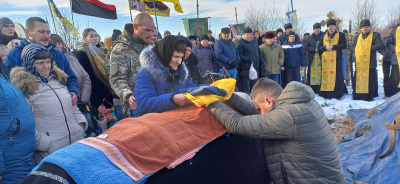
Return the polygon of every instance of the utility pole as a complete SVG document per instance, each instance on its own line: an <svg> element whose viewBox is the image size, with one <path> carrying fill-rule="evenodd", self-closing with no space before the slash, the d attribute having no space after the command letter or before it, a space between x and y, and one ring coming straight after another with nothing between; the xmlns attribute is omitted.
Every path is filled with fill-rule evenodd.
<svg viewBox="0 0 400 184"><path fill-rule="evenodd" d="M199 7L198 0L197 1L197 18L199 18Z"/></svg>
<svg viewBox="0 0 400 184"><path fill-rule="evenodd" d="M237 15L237 8L235 6L235 14L236 20L236 24L238 24Z"/></svg>

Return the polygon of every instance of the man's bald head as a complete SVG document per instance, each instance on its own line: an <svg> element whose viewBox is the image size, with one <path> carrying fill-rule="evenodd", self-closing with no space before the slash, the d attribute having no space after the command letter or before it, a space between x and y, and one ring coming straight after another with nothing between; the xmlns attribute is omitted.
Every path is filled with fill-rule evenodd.
<svg viewBox="0 0 400 184"><path fill-rule="evenodd" d="M155 30L155 25L153 20L151 16L145 13L141 13L136 16L133 24L134 30L133 36L136 40L137 39L141 40L142 43L147 44L152 37Z"/></svg>

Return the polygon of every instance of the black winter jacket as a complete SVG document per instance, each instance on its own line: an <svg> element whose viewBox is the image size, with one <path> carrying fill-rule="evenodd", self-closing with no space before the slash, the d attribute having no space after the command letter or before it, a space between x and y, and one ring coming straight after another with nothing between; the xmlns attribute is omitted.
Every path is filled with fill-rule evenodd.
<svg viewBox="0 0 400 184"><path fill-rule="evenodd" d="M252 63L254 68L255 68L257 72L261 71L264 67L264 60L263 55L258 45L258 43L256 39L252 39L252 41L249 41L245 39L240 39L239 42L238 50L241 61L239 69L244 70L249 70Z"/></svg>

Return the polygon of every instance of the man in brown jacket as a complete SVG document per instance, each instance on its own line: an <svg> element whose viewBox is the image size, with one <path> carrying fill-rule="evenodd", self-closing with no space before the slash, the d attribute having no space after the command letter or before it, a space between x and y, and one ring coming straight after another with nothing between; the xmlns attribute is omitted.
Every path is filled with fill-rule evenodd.
<svg viewBox="0 0 400 184"><path fill-rule="evenodd" d="M294 183L298 184L307 183L319 183L323 184L330 183L334 184L345 183L344 177L338 150L335 140L322 108L314 99L315 96L311 88L298 82L292 82L288 84L284 90L275 82L269 79L263 78L256 83L251 93L253 102L244 99L234 94L226 103L246 116L238 114L222 103L218 102L211 104L208 108L215 116L232 134L236 134L254 138L260 138L264 140L264 150L269 173L273 183L278 184Z"/></svg>

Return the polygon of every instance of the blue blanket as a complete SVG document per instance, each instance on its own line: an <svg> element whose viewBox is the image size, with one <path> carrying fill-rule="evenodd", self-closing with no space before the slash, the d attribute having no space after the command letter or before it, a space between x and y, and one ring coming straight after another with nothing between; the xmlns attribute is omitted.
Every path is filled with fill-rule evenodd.
<svg viewBox="0 0 400 184"><path fill-rule="evenodd" d="M126 175L121 169L117 168L114 164L110 162L104 154L100 151L96 149L89 146L84 145L80 143L74 143L74 144L59 150L53 153L44 159L42 161L33 171L40 167L44 163L49 163L57 165L64 169L75 181L77 183L85 183L108 184L113 183L136 184L141 184L145 183L148 177L146 176L140 181L136 182Z"/></svg>

